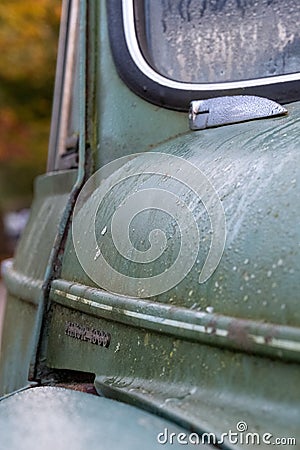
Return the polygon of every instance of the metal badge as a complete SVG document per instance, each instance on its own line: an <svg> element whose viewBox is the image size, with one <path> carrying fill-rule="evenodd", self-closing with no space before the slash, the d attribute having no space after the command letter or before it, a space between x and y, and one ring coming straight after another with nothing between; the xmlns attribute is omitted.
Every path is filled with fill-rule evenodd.
<svg viewBox="0 0 300 450"><path fill-rule="evenodd" d="M111 339L110 333L100 330L98 330L80 325L77 323L67 321L65 325L65 334L70 337L84 341L107 348L109 347Z"/></svg>
<svg viewBox="0 0 300 450"><path fill-rule="evenodd" d="M247 96L242 95L238 96L231 96L219 97L206 100L195 100L191 102L189 113L189 124L191 130L197 130L246 121L256 119L287 114L287 110L279 104L266 98L255 96Z"/></svg>

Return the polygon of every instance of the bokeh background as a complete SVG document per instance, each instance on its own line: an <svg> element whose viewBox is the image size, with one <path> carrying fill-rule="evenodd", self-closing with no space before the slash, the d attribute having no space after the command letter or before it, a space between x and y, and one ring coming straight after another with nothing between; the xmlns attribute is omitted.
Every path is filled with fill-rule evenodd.
<svg viewBox="0 0 300 450"><path fill-rule="evenodd" d="M61 0L1 0L0 5L0 261L12 253L21 230L25 223L32 198L34 177L45 172L53 93L61 6Z"/></svg>

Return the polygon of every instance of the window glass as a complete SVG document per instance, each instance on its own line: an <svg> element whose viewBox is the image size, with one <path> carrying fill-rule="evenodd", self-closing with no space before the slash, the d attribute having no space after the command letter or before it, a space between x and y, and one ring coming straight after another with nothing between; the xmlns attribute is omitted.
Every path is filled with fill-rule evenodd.
<svg viewBox="0 0 300 450"><path fill-rule="evenodd" d="M237 81L300 72L300 38L299 33L300 11L300 0L144 0L144 28L140 34L142 50L150 65L163 75L178 81L204 83L214 82Z"/></svg>

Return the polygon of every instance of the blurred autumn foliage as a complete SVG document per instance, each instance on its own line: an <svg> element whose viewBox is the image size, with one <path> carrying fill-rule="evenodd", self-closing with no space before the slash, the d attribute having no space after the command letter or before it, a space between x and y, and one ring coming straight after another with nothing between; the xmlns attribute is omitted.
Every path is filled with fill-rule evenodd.
<svg viewBox="0 0 300 450"><path fill-rule="evenodd" d="M0 5L0 175L0 211L30 205L33 179L37 174L45 172L54 81L61 1L57 0L1 0Z"/></svg>

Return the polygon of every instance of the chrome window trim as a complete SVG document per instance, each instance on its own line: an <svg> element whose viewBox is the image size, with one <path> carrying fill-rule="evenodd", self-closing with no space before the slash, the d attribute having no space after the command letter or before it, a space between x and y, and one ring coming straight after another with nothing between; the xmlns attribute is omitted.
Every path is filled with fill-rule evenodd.
<svg viewBox="0 0 300 450"><path fill-rule="evenodd" d="M136 30L135 9L139 0L106 0L108 32L111 52L116 69L121 79L133 93L147 101L158 106L174 110L188 111L191 100L202 100L221 96L238 95L254 95L268 98L280 103L286 103L300 100L300 72L284 75L239 81L215 83L186 83L170 79L158 73L146 60L139 46L138 34Z"/></svg>
<svg viewBox="0 0 300 450"><path fill-rule="evenodd" d="M244 88L269 85L276 83L285 83L291 81L300 81L300 72L290 74L238 81L217 83L186 83L173 80L165 77L157 72L148 64L140 50L135 28L134 5L133 6L134 0L122 0L122 11L124 31L126 41L129 52L133 60L138 68L146 77L151 79L162 86L175 89L194 91L208 91L225 90L227 91L231 89Z"/></svg>
<svg viewBox="0 0 300 450"><path fill-rule="evenodd" d="M68 132L68 119L72 94L72 86L74 75L74 60L75 62L77 36L79 31L77 25L79 14L79 6L80 0L63 0L62 7L60 32L59 37L58 53L56 70L54 94L52 112L48 153L47 172L55 171L60 169L60 161L61 155L65 153L65 145Z"/></svg>

